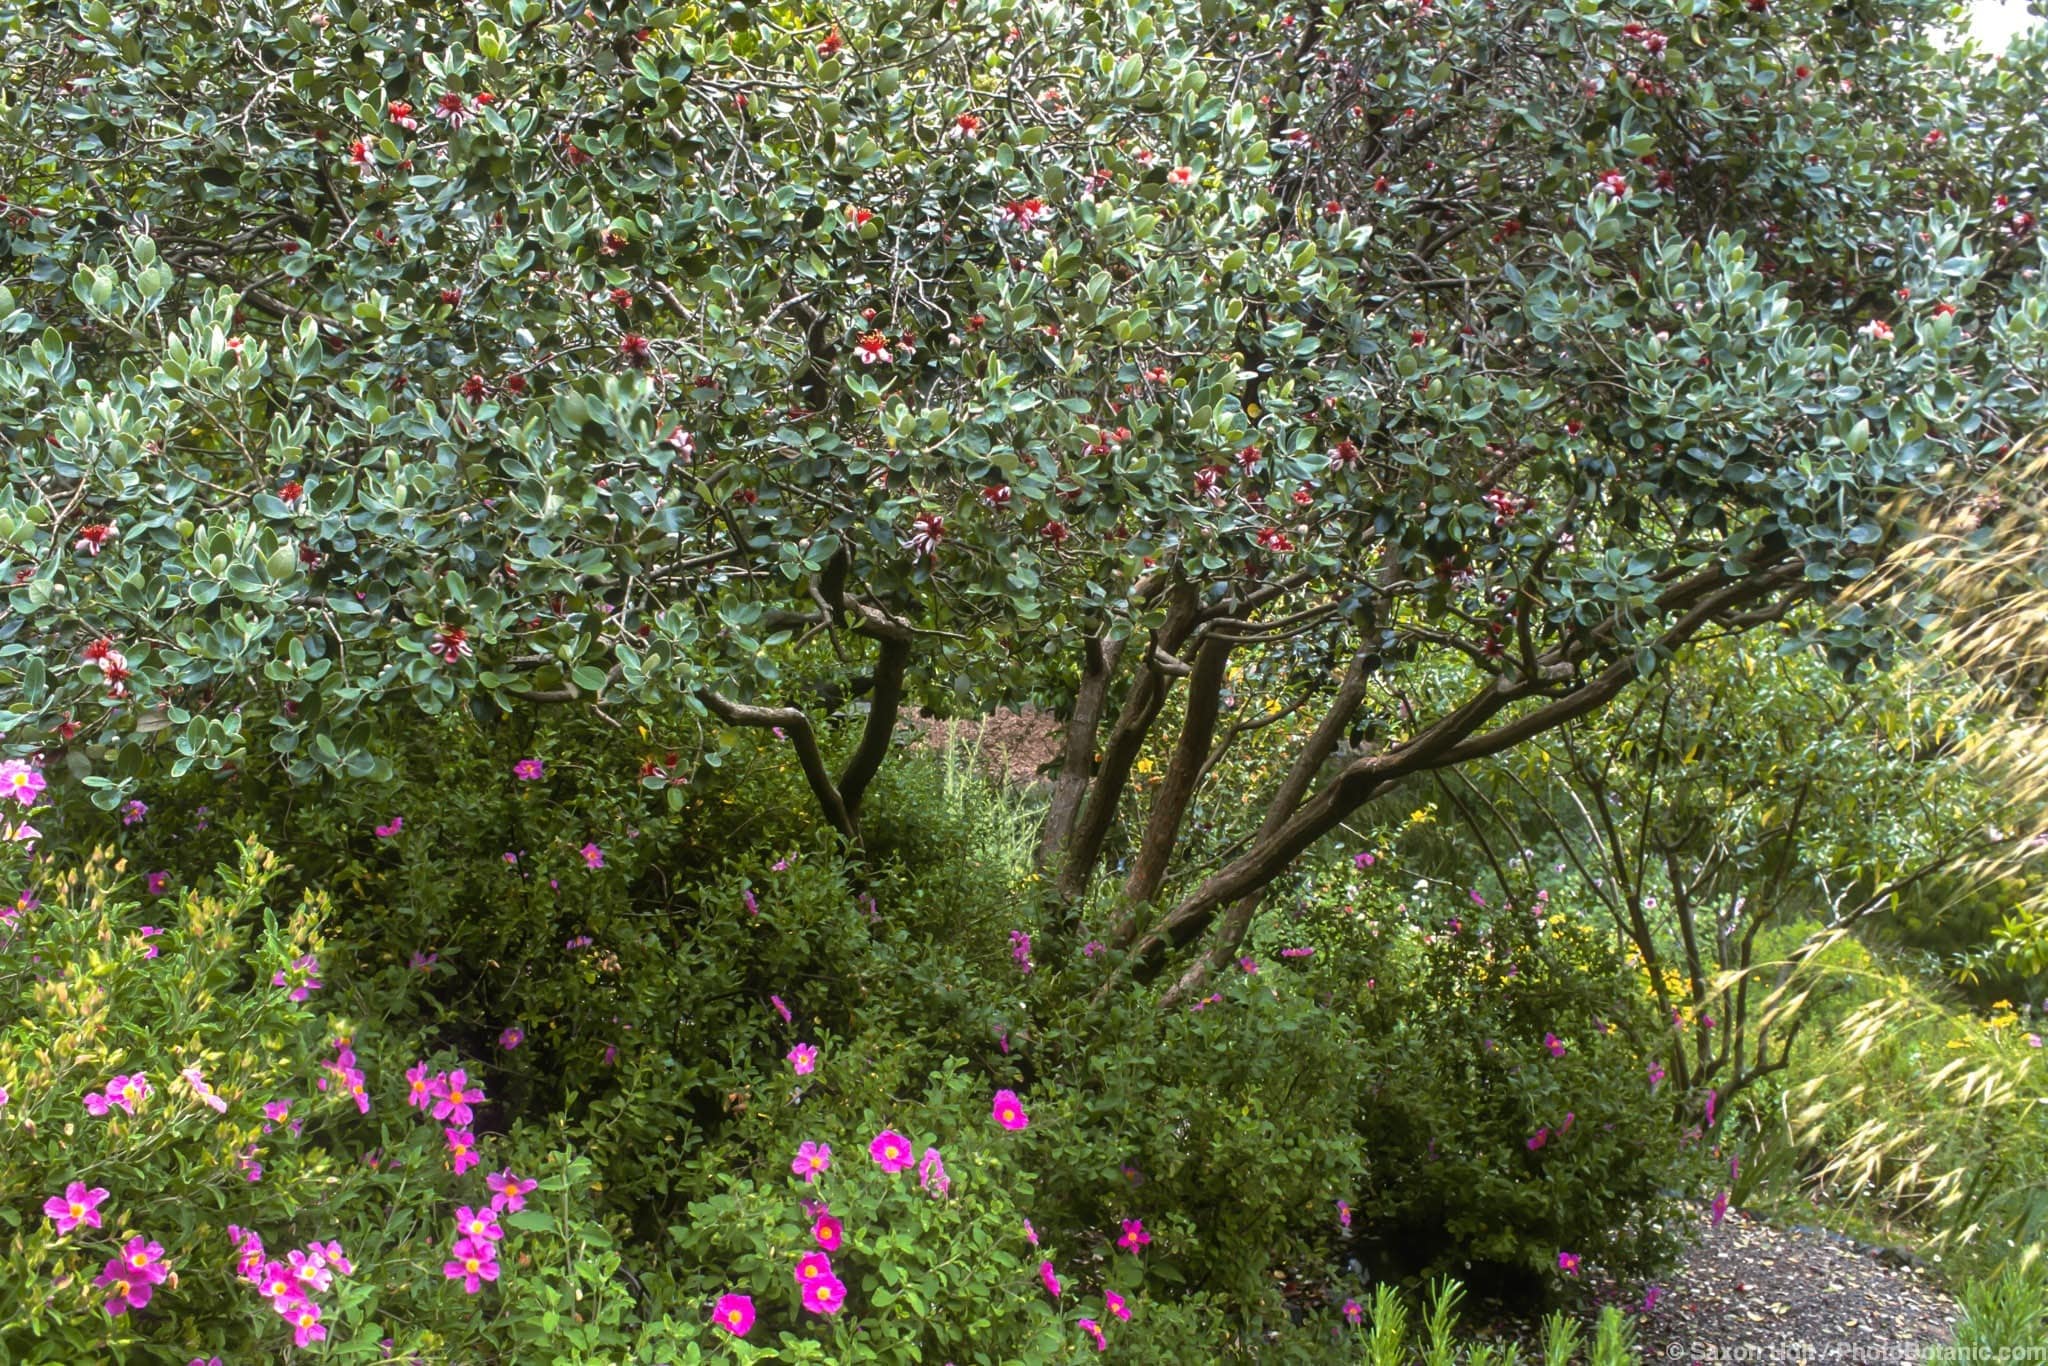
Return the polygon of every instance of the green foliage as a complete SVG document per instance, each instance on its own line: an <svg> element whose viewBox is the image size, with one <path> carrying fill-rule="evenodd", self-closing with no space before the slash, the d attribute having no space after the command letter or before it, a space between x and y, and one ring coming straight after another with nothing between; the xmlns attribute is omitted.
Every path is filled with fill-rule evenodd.
<svg viewBox="0 0 2048 1366"><path fill-rule="evenodd" d="M1272 616L1312 610L1364 648L1428 652L1480 683L1535 645L1656 666L1654 598L1683 570L1776 568L1816 592L1858 581L1891 536L1890 498L2042 413L2029 383L2048 328L2025 186L2041 183L2038 124L1998 116L2030 89L2025 70L1942 50L1932 0L1890 0L1849 26L1816 0L1664 12L1443 5L1407 25L1368 5L1283 17L1252 3L751 10L637 1L586 14L519 0L441 9L355 0L303 14L247 3L141 23L125 8L36 0L5 12L11 285L0 297L0 418L12 437L0 501L0 572L11 584L0 688L9 743L35 746L75 724L74 763L109 807L142 779L271 757L298 777L388 775L373 720L386 702L518 712L548 698L709 716L706 689L772 695L870 651L878 621L917 628L912 692L931 702L1029 694L1065 672L1082 631L1125 635L1161 610L1132 587L1150 562L1204 595L1277 581ZM1869 624L1844 616L1827 633L1844 658L1878 642ZM717 759L735 735L705 723L686 751Z"/></svg>
<svg viewBox="0 0 2048 1366"><path fill-rule="evenodd" d="M1962 1313L1956 1323L1954 1349L1958 1357L1972 1358L2022 1350L2037 1351L2048 1346L2048 1299L2038 1267L2012 1266L1986 1278L1965 1284L1960 1295ZM1930 1361L1944 1358L1946 1351L1930 1354Z"/></svg>

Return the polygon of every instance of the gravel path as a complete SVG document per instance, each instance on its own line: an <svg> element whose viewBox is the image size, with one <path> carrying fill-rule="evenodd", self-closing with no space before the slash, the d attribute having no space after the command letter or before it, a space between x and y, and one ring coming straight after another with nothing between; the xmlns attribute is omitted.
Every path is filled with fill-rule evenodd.
<svg viewBox="0 0 2048 1366"><path fill-rule="evenodd" d="M1726 1362L1917 1362L1922 1347L1951 1339L1957 1304L1916 1270L1824 1230L1778 1228L1733 1211L1717 1230L1701 1215L1698 1240L1637 1326L1645 1360L1690 1363Z"/></svg>

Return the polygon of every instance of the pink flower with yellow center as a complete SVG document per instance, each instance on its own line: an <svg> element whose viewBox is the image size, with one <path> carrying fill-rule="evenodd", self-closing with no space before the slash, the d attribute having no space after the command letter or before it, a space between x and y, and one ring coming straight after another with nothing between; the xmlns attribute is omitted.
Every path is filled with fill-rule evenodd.
<svg viewBox="0 0 2048 1366"><path fill-rule="evenodd" d="M992 1104L992 1118L1005 1130L1018 1131L1028 1128L1029 1118L1018 1097L1013 1091L1005 1089L995 1093Z"/></svg>
<svg viewBox="0 0 2048 1366"><path fill-rule="evenodd" d="M872 1159L884 1172L892 1175L914 1166L916 1161L911 1145L908 1139L892 1130L882 1130L871 1142L869 1150Z"/></svg>

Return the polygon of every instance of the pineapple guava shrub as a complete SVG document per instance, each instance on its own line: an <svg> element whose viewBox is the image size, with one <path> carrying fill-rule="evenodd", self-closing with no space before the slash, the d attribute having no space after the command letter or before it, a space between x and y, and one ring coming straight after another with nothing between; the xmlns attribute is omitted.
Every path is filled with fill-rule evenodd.
<svg viewBox="0 0 2048 1366"><path fill-rule="evenodd" d="M612 1238L585 1215L592 1178L582 1158L523 1129L505 1133L475 1070L450 1055L415 1057L403 1037L358 1030L333 999L323 959L326 899L312 895L281 917L268 902L278 860L252 843L201 892L168 888L103 853L71 866L17 857L9 872L29 885L0 920L0 993L8 1003L0 1050L0 1348L14 1362L332 1359L369 1362L418 1352L424 1359L524 1360L521 1347L624 1334Z"/></svg>
<svg viewBox="0 0 2048 1366"><path fill-rule="evenodd" d="M1660 1016L1639 964L1623 955L1611 933L1542 890L1530 905L1507 905L1477 888L1417 880L1383 850L1358 851L1317 875L1292 914L1269 928L1271 957L1353 1025L1357 1084L1348 1099L1362 1170L1343 1217L1352 1249L1376 1278L1451 1272L1485 1292L1513 1295L1566 1288L1585 1265L1630 1281L1653 1277L1677 1249L1666 1218L1686 1195L1728 1189L1731 1173L1710 1097L1676 1095L1662 1065L1675 1025Z"/></svg>
<svg viewBox="0 0 2048 1366"><path fill-rule="evenodd" d="M0 322L0 730L7 752L67 763L110 811L162 777L274 765L301 781L386 776L380 722L394 711L663 715L685 764L776 735L820 828L854 849L907 705L962 712L1038 696L1072 717L1038 847L1049 886L1067 903L1121 900L1099 937L1131 955L1119 992L1171 978L1177 1008L1233 963L1269 886L1365 804L1597 712L1705 637L1753 628L1867 579L1928 502L1964 490L2048 413L2042 390L2040 44L1992 60L1949 45L1947 0L1873 0L1847 25L1828 2L1273 6L1244 0L763 7L496 0L423 12L414 0L227 1L207 9L33 0L0 14L6 196ZM1186 839L1235 655L1283 640L1318 658L1292 755L1259 782L1243 844ZM1809 628L1844 663L1883 649L1889 623L1840 613ZM1118 831L1139 753L1174 735L1141 830ZM1330 742L1359 721L1378 737L1326 774ZM1447 681L1411 705L1398 673L1419 660Z"/></svg>

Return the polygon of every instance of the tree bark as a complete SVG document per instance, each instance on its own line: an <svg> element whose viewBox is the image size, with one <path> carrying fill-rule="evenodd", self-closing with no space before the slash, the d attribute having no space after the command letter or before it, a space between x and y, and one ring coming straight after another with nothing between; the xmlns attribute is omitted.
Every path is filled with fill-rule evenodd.
<svg viewBox="0 0 2048 1366"><path fill-rule="evenodd" d="M1192 586L1181 585L1158 632L1146 642L1130 690L1120 711L1066 849L1055 885L1055 892L1064 901L1080 897L1098 864L1134 762L1164 702L1169 687L1159 658L1180 648L1196 624L1197 594Z"/></svg>
<svg viewBox="0 0 2048 1366"><path fill-rule="evenodd" d="M851 844L858 846L860 837L856 819L844 802L826 767L808 716L796 707L764 707L737 703L705 688L696 694L714 714L731 724L762 728L780 727L796 749L802 771L829 825Z"/></svg>
<svg viewBox="0 0 2048 1366"><path fill-rule="evenodd" d="M850 818L857 819L863 795L890 751L904 688L904 679L912 646L907 638L881 638L868 715L860 743L837 783L839 795Z"/></svg>
<svg viewBox="0 0 2048 1366"><path fill-rule="evenodd" d="M1095 746L1110 690L1126 641L1089 637L1084 643L1082 673L1072 714L1064 730L1062 756L1037 850L1036 863L1041 874L1055 869L1079 817L1093 769Z"/></svg>
<svg viewBox="0 0 2048 1366"><path fill-rule="evenodd" d="M1167 950L1180 948L1206 929L1224 906L1264 888L1300 854L1360 806L1408 775L1485 758L1607 704L1638 676L1633 657L1618 658L1584 684L1482 734L1478 729L1511 703L1538 695L1551 672L1567 672L1601 643L1613 643L1623 626L1612 616L1593 631L1560 644L1542 658L1539 676L1519 679L1503 674L1404 745L1355 760L1264 838L1201 884L1133 946L1130 971L1149 978ZM1798 578L1802 566L1793 560L1732 577L1716 564L1668 588L1655 606L1659 614L1681 614L1656 642L1663 649L1675 649L1710 623Z"/></svg>
<svg viewBox="0 0 2048 1366"><path fill-rule="evenodd" d="M1299 751L1269 804L1254 843L1271 838L1298 808L1360 706L1376 667L1375 656L1363 649L1353 657L1328 708L1304 747ZM1161 1002L1169 1006L1199 991L1214 973L1231 961L1238 953L1265 893L1263 886L1238 898L1212 933L1207 950L1193 962Z"/></svg>
<svg viewBox="0 0 2048 1366"><path fill-rule="evenodd" d="M1188 682L1187 706L1182 730L1167 771L1155 793L1145 832L1124 889L1124 896L1133 903L1150 902L1163 883L1180 830L1213 742L1221 707L1221 693L1233 644L1213 635L1199 645Z"/></svg>

